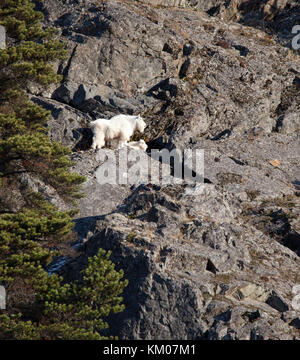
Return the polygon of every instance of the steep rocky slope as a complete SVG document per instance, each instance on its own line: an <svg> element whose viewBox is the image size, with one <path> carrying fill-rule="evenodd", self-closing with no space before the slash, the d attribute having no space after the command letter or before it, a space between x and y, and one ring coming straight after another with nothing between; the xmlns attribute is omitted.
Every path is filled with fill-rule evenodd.
<svg viewBox="0 0 300 360"><path fill-rule="evenodd" d="M75 171L88 176L85 186L86 198L79 200L80 212L75 222L80 242L78 257L60 269L67 279L77 278L80 270L99 247L112 250L112 257L118 268L123 268L130 283L124 292L125 312L110 319L110 330L123 339L284 339L299 338L299 311L295 310L293 288L299 283L300 247L299 222L300 160L299 132L300 128L300 53L290 48L292 26L300 22L298 1L133 1L44 0L38 5L45 15L45 26L55 26L61 39L67 43L69 57L62 63L54 65L63 77L61 84L46 91L35 88L29 89L33 100L51 110L52 116L48 124L50 137L72 147ZM151 148L205 149L205 186L202 194L188 195L186 185L99 185L95 179L99 163L96 153L89 150L91 143L90 121L97 117L108 117L118 113L135 114L141 113L148 125L143 137ZM50 199L60 205L57 196L49 194Z"/></svg>

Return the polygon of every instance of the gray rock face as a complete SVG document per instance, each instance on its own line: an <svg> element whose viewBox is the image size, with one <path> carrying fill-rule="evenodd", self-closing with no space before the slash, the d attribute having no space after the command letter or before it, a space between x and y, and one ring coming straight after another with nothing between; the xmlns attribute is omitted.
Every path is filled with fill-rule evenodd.
<svg viewBox="0 0 300 360"><path fill-rule="evenodd" d="M293 338L297 333L294 326L289 326L281 317L281 313L291 309L290 296L291 288L298 275L299 258L291 251L274 242L270 243L267 237L245 223L238 224L240 216L230 213L230 208L239 208L232 196L228 196L226 203L229 209L223 211L224 216L214 216L216 204L224 200L225 193L210 185L210 193L215 199L207 200L207 193L196 199L184 195L185 191L183 186L174 187L168 186L161 188L141 185L124 201L124 205L116 212L98 218L88 240L84 245L84 253L77 259L67 265L64 271L68 279L76 278L87 262L87 258L95 254L100 247L112 251L112 258L116 263L118 268L123 268L130 284L124 292L125 312L110 319L110 327L114 334L126 339L276 339ZM205 200L205 212L196 211ZM278 270L284 278L285 282L278 281ZM275 320L277 328L272 325Z"/></svg>
<svg viewBox="0 0 300 360"><path fill-rule="evenodd" d="M45 14L45 24L55 26L69 49L69 58L56 66L63 79L62 83L46 92L36 92L32 99L51 110L52 115L48 125L50 139L61 141L73 149L74 170L88 177L84 187L86 197L79 200L80 212L75 221L80 251L77 258L68 263L60 270L67 280L78 278L89 257L96 253L100 247L112 251L112 258L118 268L123 268L130 284L123 293L126 311L109 319L111 332L123 339L299 339L299 315L292 305L293 287L299 283L300 227L299 193L300 165L299 124L300 98L299 93L300 63L299 54L288 47L289 34L284 37L284 24L289 24L288 16L294 11L293 19L297 18L297 1L291 1L202 1L136 2L43 0L41 9ZM97 117L109 117L118 113L141 114L148 124L143 137L150 149L204 149L204 191L200 193L188 184L158 186L150 184L122 185L98 184L96 173L103 163L95 152L89 151L91 140L89 121ZM261 25L262 19L266 21L269 36Z"/></svg>
<svg viewBox="0 0 300 360"><path fill-rule="evenodd" d="M137 3L123 5L113 2L104 2L101 6L85 0L79 7L74 3L62 5L58 11L55 1L45 2L45 11L48 15L49 22L58 26L70 50L70 58L58 67L64 78L62 83L52 94L52 98L95 116L109 116L119 113L137 114L141 112L153 124L148 129L147 140L159 139L162 134L175 136L177 131L185 133L186 142L204 135L216 139L223 131L240 133L259 126L268 134L277 129L291 135L298 129L297 122L299 111L294 101L288 100L297 93L297 80L300 68L291 51L277 45L263 32L254 28L246 28L236 23L228 23L201 12L148 6Z"/></svg>
<svg viewBox="0 0 300 360"><path fill-rule="evenodd" d="M293 26L299 22L300 14L299 2L294 0L280 0L272 1L274 0L256 1L242 0L236 1L232 0L227 2L226 6L222 6L219 8L215 9L214 14L218 14L224 19L228 19L237 21L248 26L261 28L268 33L276 34L277 39L282 45L291 47L291 40L293 36L292 31Z"/></svg>
<svg viewBox="0 0 300 360"><path fill-rule="evenodd" d="M156 6L169 7L179 7L186 8L199 9L205 11L207 11L220 8L221 5L225 4L225 1L219 0L144 0L144 3L148 3L148 4Z"/></svg>
<svg viewBox="0 0 300 360"><path fill-rule="evenodd" d="M54 100L35 96L31 100L51 111L51 117L47 124L48 134L51 140L61 142L63 145L68 146L75 150L89 149L92 143L92 133L89 127L89 121L91 121L91 117L87 114L80 111L70 106L61 103Z"/></svg>

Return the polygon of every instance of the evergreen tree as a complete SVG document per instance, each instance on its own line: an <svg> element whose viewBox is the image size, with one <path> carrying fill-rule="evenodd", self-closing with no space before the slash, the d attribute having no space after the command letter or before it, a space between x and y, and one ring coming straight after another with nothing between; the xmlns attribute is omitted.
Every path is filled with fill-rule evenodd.
<svg viewBox="0 0 300 360"><path fill-rule="evenodd" d="M62 59L66 55L63 44L55 39L54 29L43 29L40 24L43 14L36 11L32 0L0 0L0 25L5 26L8 36L8 43L6 49L0 49L0 284L5 286L8 296L7 309L0 311L0 338L15 339L53 339L60 338L101 339L100 330L108 326L101 318L112 312L122 311L120 295L127 281L120 281L123 275L122 271L117 272L109 259L109 255L102 251L90 261L88 268L83 273L83 282L62 285L62 278L56 275L49 276L45 268L59 252L59 245L72 238L72 217L75 211L62 212L45 200L42 194L33 193L31 188L22 186L21 178L24 173L34 177L53 187L64 200L72 201L81 195L80 186L84 180L82 176L70 172L71 162L68 157L70 150L59 143L50 141L47 135L45 125L49 116L49 112L29 100L26 92L30 83L46 86L61 79L53 70L50 62ZM14 192L22 194L21 204L17 210L6 195Z"/></svg>
<svg viewBox="0 0 300 360"><path fill-rule="evenodd" d="M105 337L100 334L101 330L108 328L108 324L102 319L112 313L116 313L121 311L125 308L121 303L123 298L119 296L128 282L127 280L121 281L123 277L123 271L115 271L113 263L109 260L110 252L106 252L101 249L98 254L89 259L89 264L87 268L82 271L82 281L78 281L62 285L62 278L56 275L48 276L40 266L35 268L36 274L34 278L35 285L38 291L35 304L34 312L29 321L19 313L11 315L0 315L0 338L3 339L50 340L54 339L79 340L93 340L114 339L114 337Z"/></svg>
<svg viewBox="0 0 300 360"><path fill-rule="evenodd" d="M37 105L30 102L24 93L28 84L34 82L38 84L48 85L61 79L54 71L49 62L64 58L66 54L62 43L54 39L54 33L52 29L43 30L39 23L43 16L40 12L34 10L34 4L29 0L0 0L0 25L4 25L10 37L14 39L13 44L5 49L0 50L0 179L26 172L36 174L50 185L54 186L60 195L68 199L79 196L79 186L85 179L77 174L71 174L69 170L71 163L67 156L71 151L57 142L51 143L47 136L45 125L49 116L49 112Z"/></svg>

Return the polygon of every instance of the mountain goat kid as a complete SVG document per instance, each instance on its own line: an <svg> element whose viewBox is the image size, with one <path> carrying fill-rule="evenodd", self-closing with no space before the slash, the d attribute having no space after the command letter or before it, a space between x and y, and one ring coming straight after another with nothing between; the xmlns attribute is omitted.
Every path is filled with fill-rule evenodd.
<svg viewBox="0 0 300 360"><path fill-rule="evenodd" d="M129 147L135 150L139 150L146 151L148 147L146 143L143 139L141 139L138 141L130 142L126 144Z"/></svg>

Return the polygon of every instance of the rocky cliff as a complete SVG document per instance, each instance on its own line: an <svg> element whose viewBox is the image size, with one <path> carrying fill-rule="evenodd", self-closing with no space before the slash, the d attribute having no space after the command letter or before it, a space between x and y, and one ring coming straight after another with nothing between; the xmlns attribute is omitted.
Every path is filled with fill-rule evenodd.
<svg viewBox="0 0 300 360"><path fill-rule="evenodd" d="M125 311L109 319L111 333L125 339L300 339L299 307L295 306L295 286L300 284L300 236L299 232L300 154L299 136L300 124L300 53L291 48L292 26L300 23L299 2L290 0L275 1L217 0L206 1L60 0L45 0L36 5L45 15L44 26L56 26L58 35L67 45L69 56L63 63L54 64L63 78L62 83L45 91L34 87L28 90L33 100L43 105L53 113L48 124L50 137L73 148L74 170L88 177L84 187L87 196L79 201L80 212L75 220L78 237L78 256L60 269L67 280L77 278L80 271L99 247L112 250L112 258L119 268L123 268L130 283L124 293ZM205 149L205 184L203 193L195 196L187 192L186 185L99 185L95 179L98 165L97 154L89 150L91 143L90 121L98 117L109 117L118 113L133 114L141 113L147 124L144 137L150 148ZM58 205L64 206L56 195L49 192L49 198Z"/></svg>

